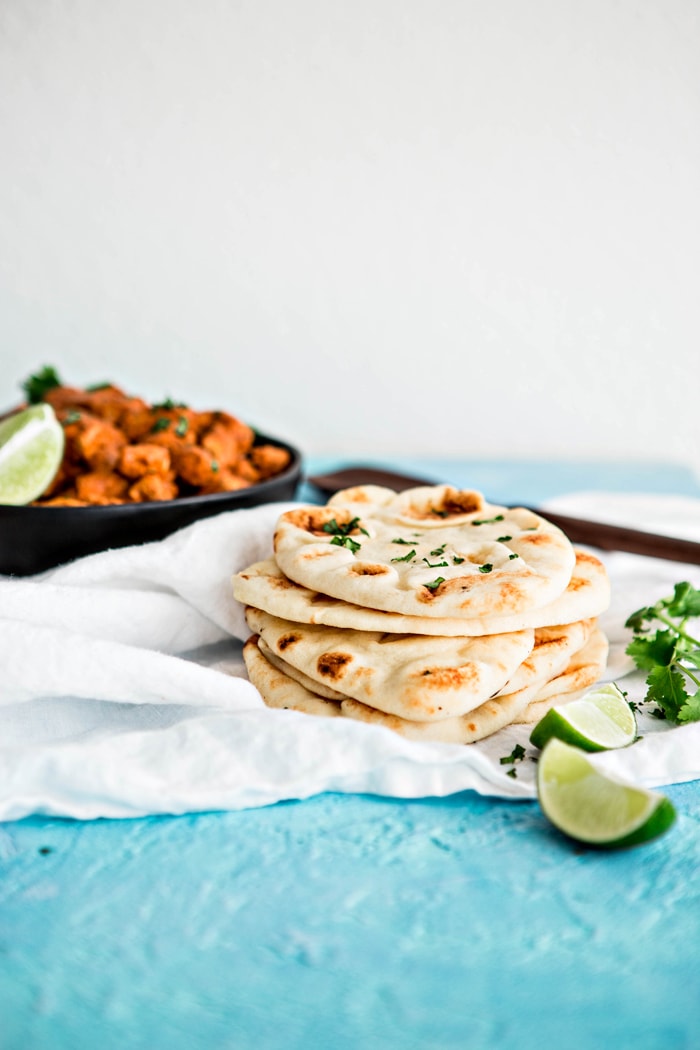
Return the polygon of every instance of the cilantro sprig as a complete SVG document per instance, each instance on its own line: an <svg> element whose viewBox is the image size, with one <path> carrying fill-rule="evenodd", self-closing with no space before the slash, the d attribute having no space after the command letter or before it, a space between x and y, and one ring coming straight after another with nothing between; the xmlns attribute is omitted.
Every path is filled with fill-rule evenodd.
<svg viewBox="0 0 700 1050"><path fill-rule="evenodd" d="M63 385L62 381L56 370L53 366L45 366L28 377L21 385L29 403L34 404L41 402L44 398L44 395L51 389Z"/></svg>
<svg viewBox="0 0 700 1050"><path fill-rule="evenodd" d="M687 582L675 584L673 595L659 600L653 605L639 609L627 619L625 626L633 630L633 638L626 650L638 668L648 672L646 701L656 703L666 719L679 723L700 721L700 641L686 630L688 620L700 616L700 591ZM654 624L663 625L652 630Z"/></svg>

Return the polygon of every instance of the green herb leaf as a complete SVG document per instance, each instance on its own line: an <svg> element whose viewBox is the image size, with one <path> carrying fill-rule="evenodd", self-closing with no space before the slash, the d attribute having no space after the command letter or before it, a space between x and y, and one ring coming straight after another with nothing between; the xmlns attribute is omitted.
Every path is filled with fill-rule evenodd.
<svg viewBox="0 0 700 1050"><path fill-rule="evenodd" d="M689 700L682 674L677 670L670 667L655 667L651 671L646 681L648 687L647 700L656 702L666 716L676 722L680 711Z"/></svg>
<svg viewBox="0 0 700 1050"><path fill-rule="evenodd" d="M171 420L165 417L159 417L154 423L151 428L151 433L157 433L165 430L169 428L171 423Z"/></svg>
<svg viewBox="0 0 700 1050"><path fill-rule="evenodd" d="M508 764L522 761L526 754L525 748L521 744L516 744L510 755L499 758L500 764Z"/></svg>
<svg viewBox="0 0 700 1050"><path fill-rule="evenodd" d="M427 566L432 568L437 567L448 567L448 561L443 561L432 563L426 558L421 559L424 561Z"/></svg>
<svg viewBox="0 0 700 1050"><path fill-rule="evenodd" d="M433 582L423 584L427 589L432 590L436 590L444 581L444 577L438 577Z"/></svg>
<svg viewBox="0 0 700 1050"><path fill-rule="evenodd" d="M361 549L361 544L354 540L349 535L334 535L330 541L332 545L336 545L344 547L348 549L353 553L355 553Z"/></svg>
<svg viewBox="0 0 700 1050"><path fill-rule="evenodd" d="M430 551L430 557L438 557L444 554L447 545L446 543L435 549Z"/></svg>
<svg viewBox="0 0 700 1050"><path fill-rule="evenodd" d="M97 392L102 390L109 389L113 384L108 381L103 381L91 384L90 384L85 387L85 390L90 393Z"/></svg>
<svg viewBox="0 0 700 1050"><path fill-rule="evenodd" d="M496 542L506 543L507 542L511 540L512 540L512 536L508 535L504 535L506 536L499 537Z"/></svg>
<svg viewBox="0 0 700 1050"><path fill-rule="evenodd" d="M402 538L396 538L391 541L394 544L407 545L412 546L416 546L418 541L416 540L409 541Z"/></svg>
<svg viewBox="0 0 700 1050"><path fill-rule="evenodd" d="M182 402L177 402L169 397L159 403L151 405L154 410L170 410L186 408L188 407L186 403Z"/></svg>
<svg viewBox="0 0 700 1050"><path fill-rule="evenodd" d="M77 422L81 419L81 412L77 410L70 410L66 415L63 421L64 426L73 424Z"/></svg>
<svg viewBox="0 0 700 1050"><path fill-rule="evenodd" d="M517 777L517 768L513 767L507 771L506 775L514 779L518 778Z"/></svg>
<svg viewBox="0 0 700 1050"><path fill-rule="evenodd" d="M456 555L452 555L454 565L462 564L465 560L465 558Z"/></svg>
<svg viewBox="0 0 700 1050"><path fill-rule="evenodd" d="M635 637L626 648L626 653L632 657L637 667L643 670L650 670L658 666L666 667L674 661L677 637L669 628L663 630L657 630L654 636L644 637Z"/></svg>
<svg viewBox="0 0 700 1050"><path fill-rule="evenodd" d="M216 473L217 472L219 471L219 464L217 460L216 459L212 459L210 464L212 471Z"/></svg>
<svg viewBox="0 0 700 1050"><path fill-rule="evenodd" d="M25 392L28 402L32 404L39 403L44 399L44 395L51 389L63 384L55 368L51 366L45 366L37 372L29 376L21 385L21 389Z"/></svg>
<svg viewBox="0 0 700 1050"><path fill-rule="evenodd" d="M471 523L472 526L479 526L499 522L504 520L504 515L501 514L489 519L473 520Z"/></svg>
<svg viewBox="0 0 700 1050"><path fill-rule="evenodd" d="M512 560L517 558L520 556L516 553L513 553L509 555L509 560Z"/></svg>
<svg viewBox="0 0 700 1050"><path fill-rule="evenodd" d="M403 556L399 556L391 559L392 562L408 562L412 560L416 555L416 550L412 549Z"/></svg>
<svg viewBox="0 0 700 1050"><path fill-rule="evenodd" d="M340 525L335 518L326 523L322 526L322 530L328 533L338 536L347 536L355 529L367 536L370 534L364 528L359 525L360 517L356 517L344 525Z"/></svg>
<svg viewBox="0 0 700 1050"><path fill-rule="evenodd" d="M484 564L479 566L478 569L479 572L484 574L492 572L493 565L489 563Z"/></svg>
<svg viewBox="0 0 700 1050"><path fill-rule="evenodd" d="M186 417L181 416L175 428L175 434L179 437L184 437L188 431L189 427L189 423Z"/></svg>
<svg viewBox="0 0 700 1050"><path fill-rule="evenodd" d="M629 616L625 623L625 627L631 628L636 634L644 630L644 623L655 618L655 611L653 607L644 607Z"/></svg>
<svg viewBox="0 0 700 1050"><path fill-rule="evenodd" d="M700 692L697 692L689 697L686 703L680 709L678 715L678 721L681 723L687 723L695 721L700 721Z"/></svg>
<svg viewBox="0 0 700 1050"><path fill-rule="evenodd" d="M688 581L675 584L673 598L665 603L668 615L674 618L688 618L700 616L700 590L694 589Z"/></svg>

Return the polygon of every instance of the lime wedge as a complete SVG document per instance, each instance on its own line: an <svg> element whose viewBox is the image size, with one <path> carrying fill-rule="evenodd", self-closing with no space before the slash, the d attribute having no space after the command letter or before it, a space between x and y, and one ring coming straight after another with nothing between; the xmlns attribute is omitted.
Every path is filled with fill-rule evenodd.
<svg viewBox="0 0 700 1050"><path fill-rule="evenodd" d="M550 739L556 738L587 751L597 751L624 747L635 741L637 730L635 715L617 685L612 683L593 689L577 700L551 708L535 726L530 736L530 743L541 749Z"/></svg>
<svg viewBox="0 0 700 1050"><path fill-rule="evenodd" d="M51 483L62 461L64 445L64 432L50 405L42 403L17 413L0 422L0 504L24 505L39 497Z"/></svg>
<svg viewBox="0 0 700 1050"><path fill-rule="evenodd" d="M541 808L553 825L571 838L590 845L608 848L632 846L657 837L666 831L675 820L675 808L665 796L615 780L596 770L585 753L558 740L551 740L545 748L538 763L537 788Z"/></svg>

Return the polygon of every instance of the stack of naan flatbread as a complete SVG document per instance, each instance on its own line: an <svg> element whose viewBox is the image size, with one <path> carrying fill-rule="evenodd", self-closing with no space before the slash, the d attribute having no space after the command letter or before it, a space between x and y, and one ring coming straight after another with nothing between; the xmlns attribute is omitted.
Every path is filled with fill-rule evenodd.
<svg viewBox="0 0 700 1050"><path fill-rule="evenodd" d="M607 659L607 642L595 619L609 605L609 583L603 564L591 554L575 549L560 530L531 510L490 505L480 493L443 486L418 487L401 493L375 486L362 486L338 492L324 507L300 506L281 515L274 536L275 559L252 565L234 577L234 596L246 606L246 619L253 634L243 649L249 677L269 706L334 717L343 716L388 727L413 739L459 743L475 742L514 722L536 722L552 704L573 699L599 679Z"/></svg>

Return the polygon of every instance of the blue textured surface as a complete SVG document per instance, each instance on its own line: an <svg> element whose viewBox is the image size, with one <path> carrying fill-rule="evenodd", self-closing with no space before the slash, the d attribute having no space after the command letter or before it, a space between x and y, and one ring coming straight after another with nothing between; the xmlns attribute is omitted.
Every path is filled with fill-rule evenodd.
<svg viewBox="0 0 700 1050"><path fill-rule="evenodd" d="M0 826L0 1047L4 1050L68 1050L126 1048L269 1050L378 1048L488 1050L499 1047L616 1048L643 1050L694 1050L700 1042L700 781L667 789L679 812L679 821L663 839L633 850L608 854L574 847L550 828L535 803L510 803L465 793L441 800L402 801L333 794L248 812L85 824L40 818ZM485 489L491 499L536 501L581 487L700 495L696 481L680 468L539 464L422 464L414 469ZM331 461L311 464L312 469L330 469Z"/></svg>

